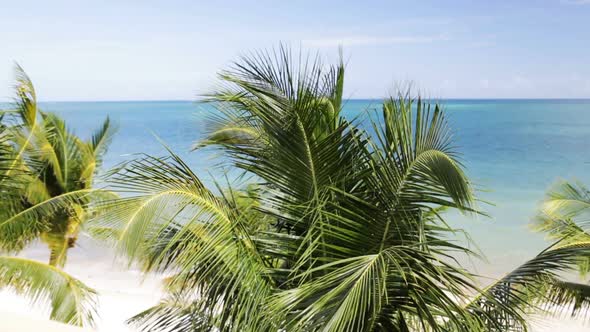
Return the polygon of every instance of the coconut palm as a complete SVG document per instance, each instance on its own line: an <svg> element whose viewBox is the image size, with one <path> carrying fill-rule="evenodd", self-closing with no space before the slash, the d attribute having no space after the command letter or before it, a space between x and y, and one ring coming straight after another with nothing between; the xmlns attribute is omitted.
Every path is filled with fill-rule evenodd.
<svg viewBox="0 0 590 332"><path fill-rule="evenodd" d="M219 111L204 139L196 144L194 149L217 148L225 153L229 166L252 179L247 183L209 188L173 151L166 157L143 156L112 171L111 184L124 197L101 205L104 215L94 223L96 234L113 241L119 251L143 267L143 271L165 273L168 296L159 304L130 320L145 331L495 331L527 328L526 316L532 308L532 295L525 297L533 281L557 276L558 272L577 264L579 257L588 254L588 246L555 248L484 290L477 288L474 276L453 259L457 254L476 255L460 241L462 232L446 224L443 211L452 208L463 213L478 213L471 183L466 177L442 108L404 92L384 101L380 112L349 120L341 114L343 103L344 65L324 67L317 58L294 57L286 48L273 53L261 53L240 59L230 70L221 73L222 88L208 99ZM558 292L546 289L545 298Z"/></svg>
<svg viewBox="0 0 590 332"><path fill-rule="evenodd" d="M458 161L444 115L438 106L404 95L386 100L380 117L373 118L373 134L368 134L360 125L361 119L350 121L341 116L344 69L343 64L325 69L318 60L294 63L290 52L282 48L278 53L244 58L231 70L220 74L226 88L210 97L221 112L208 136L196 148L213 145L225 151L234 167L254 177L257 189L247 195L237 189L214 190L207 188L182 160L172 153L168 158L147 157L133 161L113 173L112 184L127 197L107 205L108 214L98 225L101 230L110 229L119 249L132 259L143 262L145 270L173 273L167 283L171 298L137 317L148 330L154 326L183 330L204 329L274 331L284 329L292 331L325 330L385 330L410 328L439 329L447 323L459 331L482 324L459 303L467 300L465 289L476 290L470 274L452 261L452 253L471 251L448 240L457 232L440 219L439 210L449 207L465 212L475 212L471 186Z"/></svg>
<svg viewBox="0 0 590 332"><path fill-rule="evenodd" d="M95 198L109 193L92 188L94 175L101 164L102 159L113 136L114 130L108 118L94 134L89 141L83 141L69 130L64 121L55 114L40 111L37 106L35 90L30 80L21 68L17 67L17 89L16 111L5 113L4 124L14 154L8 157L11 161L7 168L3 182L10 182L13 189L5 192L9 197L3 200L2 217L0 223L0 246L6 250L20 250L33 240L40 238L50 248L49 265L64 267L68 249L75 245L82 225L87 217L87 205Z"/></svg>
<svg viewBox="0 0 590 332"><path fill-rule="evenodd" d="M16 69L17 77L15 110L3 112L0 159L0 248L5 252L18 252L38 238L49 247L48 265L24 258L6 256L0 257L0 283L31 297L35 301L49 300L52 306L51 318L77 325L91 323L95 305L95 292L59 269L65 265L68 249L75 245L81 229L89 213L89 207L99 199L109 196L107 192L93 188L93 179L114 131L108 119L89 141L83 141L68 130L64 121L54 114L40 111L37 106L35 91L30 79L18 65Z"/></svg>

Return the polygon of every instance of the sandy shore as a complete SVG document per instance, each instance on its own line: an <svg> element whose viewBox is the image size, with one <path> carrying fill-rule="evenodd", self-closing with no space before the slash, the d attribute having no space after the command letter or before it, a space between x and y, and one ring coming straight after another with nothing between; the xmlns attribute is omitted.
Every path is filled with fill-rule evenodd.
<svg viewBox="0 0 590 332"><path fill-rule="evenodd" d="M134 330L124 323L130 317L150 307L158 302L161 296L160 282L158 278L152 277L144 278L137 270L128 270L125 264L114 260L112 251L103 247L91 240L83 239L77 248L71 250L66 267L67 271L98 291L100 295L96 331L101 332L129 332ZM90 329L81 329L62 325L48 320L49 312L38 307L32 308L27 299L18 296L8 291L1 291L0 296L0 332L45 332L61 331L65 332L94 331ZM575 332L590 331L590 324L568 319L551 319L534 317L532 332ZM41 246L37 246L24 252L24 256L45 261L47 257L47 249Z"/></svg>
<svg viewBox="0 0 590 332"><path fill-rule="evenodd" d="M136 270L128 270L126 264L114 260L114 255L110 249L101 246L89 239L82 239L78 247L71 249L65 270L99 292L99 305L95 331L102 332L128 332L133 330L124 323L128 318L158 303L161 297L160 280L154 277L145 278ZM31 324L37 324L41 322L48 322L49 312L37 306L32 307L27 299L16 295L9 291L0 291L0 332L9 331L38 332L46 330L34 329L22 329L16 330L5 327L22 321L23 318L31 320ZM39 245L25 251L22 255L31 258L46 261L48 253L45 247ZM3 317L15 317L5 321ZM50 323L47 331L54 331L49 329Z"/></svg>
<svg viewBox="0 0 590 332"><path fill-rule="evenodd" d="M538 320L531 325L533 325L531 331L534 332L586 332L590 331L590 324L579 321L575 321L568 319L548 319L544 318Z"/></svg>
<svg viewBox="0 0 590 332"><path fill-rule="evenodd" d="M79 328L51 321L5 313L0 313L0 332L77 332L90 332L93 330Z"/></svg>

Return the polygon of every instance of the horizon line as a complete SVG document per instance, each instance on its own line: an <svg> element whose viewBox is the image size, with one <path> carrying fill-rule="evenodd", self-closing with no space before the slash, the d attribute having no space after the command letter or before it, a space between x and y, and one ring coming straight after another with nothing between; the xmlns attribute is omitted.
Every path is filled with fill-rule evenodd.
<svg viewBox="0 0 590 332"><path fill-rule="evenodd" d="M490 100L523 101L590 101L590 97L556 97L542 98L520 97L451 97L447 98L424 98L424 100L439 101L447 101L451 100L464 101ZM41 103L122 103L145 102L143 103L152 102L182 102L201 103L205 102L201 100L181 99L125 99L121 100L113 99L111 100L41 100L36 102ZM377 101L389 98L390 97L370 97L368 98L354 98L344 99L344 101ZM0 104L10 104L14 101L0 100Z"/></svg>

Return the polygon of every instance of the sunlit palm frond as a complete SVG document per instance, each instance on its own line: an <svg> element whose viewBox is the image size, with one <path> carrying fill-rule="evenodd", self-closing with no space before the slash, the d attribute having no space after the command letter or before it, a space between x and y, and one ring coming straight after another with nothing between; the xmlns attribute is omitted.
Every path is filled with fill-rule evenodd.
<svg viewBox="0 0 590 332"><path fill-rule="evenodd" d="M452 252L472 253L448 238L456 234L436 212L445 207L476 211L472 189L455 152L444 116L438 106L404 95L387 100L373 132L341 116L344 64L325 69L318 58L295 57L284 47L273 53L260 53L244 58L219 76L227 87L209 98L222 112L200 146L216 146L227 152L231 166L250 174L261 191L245 204L236 197L236 191L221 189L214 195L174 153L167 159L146 157L135 160L115 171L111 185L126 196L105 205L106 218L95 223L98 232L115 240L119 249L133 260L142 262L146 270L172 273L167 288L173 293L194 294L202 301L188 301L182 312L164 304L146 315L161 328L186 321L186 309L210 326L224 330L374 330L386 326L403 326L409 329L441 330L449 326L461 330L482 328L483 321L458 304L466 300L465 289L476 291L471 275L453 262Z"/></svg>
<svg viewBox="0 0 590 332"><path fill-rule="evenodd" d="M546 200L543 203L541 209L543 213L563 219L568 219L576 217L581 217L580 222L590 222L587 214L590 213L590 190L585 186L579 182L573 183L563 181L557 183L554 187L549 190Z"/></svg>
<svg viewBox="0 0 590 332"><path fill-rule="evenodd" d="M374 148L375 168L380 168L376 173L378 177L374 184L395 190L391 195L395 196L405 204L416 204L420 207L430 203L453 206L461 210L472 211L475 201L471 185L463 170L452 140L452 134L444 114L438 104L431 104L420 99L415 99L407 92L385 102L383 108L383 120L374 122L376 140L381 145Z"/></svg>
<svg viewBox="0 0 590 332"><path fill-rule="evenodd" d="M571 183L564 181L560 181L549 190L545 199L542 204L539 212L534 220L533 227L535 231L545 233L548 239L557 241L556 246L563 246L580 242L590 242L590 191L582 184L578 182ZM581 259L578 265L579 271L582 275L586 275L590 270L590 255Z"/></svg>
<svg viewBox="0 0 590 332"><path fill-rule="evenodd" d="M108 194L98 189L83 189L76 191L69 192L61 195L49 198L36 204L20 210L9 211L10 213L3 214L3 218L0 222L0 245L3 250L13 251L17 251L21 249L27 244L38 237L42 232L47 231L52 227L48 219L57 214L69 215L72 211L70 211L74 205L84 205L91 201L96 197L103 197Z"/></svg>
<svg viewBox="0 0 590 332"><path fill-rule="evenodd" d="M420 317L422 327L428 330L437 330L450 321L458 330L467 330L471 327L480 326L476 319L460 306L460 299L449 295L454 294L460 295L463 290L475 288L469 276L463 271L441 262L434 257L416 248L408 246L391 246L374 255L358 256L315 268L312 272L328 271L319 277L303 284L299 287L279 292L271 303L279 307L286 306L291 314L288 330L306 331L322 325L322 331L371 331L377 329L386 320L390 320L389 313L393 312L410 317Z"/></svg>
<svg viewBox="0 0 590 332"><path fill-rule="evenodd" d="M568 242L575 242L579 240L590 239L590 197L590 191L582 183L571 183L563 181L553 186L548 192L546 199L543 202L538 215L533 226L536 231L547 234L549 239Z"/></svg>
<svg viewBox="0 0 590 332"><path fill-rule="evenodd" d="M146 157L127 164L111 177L111 185L131 196L107 203L100 208L105 214L95 221L95 228L104 235L116 237L118 249L131 259L144 262L144 269L157 271L167 268L177 272L170 281L170 287L189 287L197 289L211 302L220 303L226 315L213 316L208 324L219 326L256 326L263 323L262 315L253 315L251 309L261 305L272 287L264 277L264 266L246 230L246 226L228 202L207 190L197 177L175 154L168 159ZM266 317L267 322L272 318Z"/></svg>
<svg viewBox="0 0 590 332"><path fill-rule="evenodd" d="M95 162L94 153L86 153L92 149L82 148L77 137L67 128L65 121L55 114L43 112L38 108L36 94L32 82L20 66L16 65L15 112L2 113L0 138L0 251L18 252L33 241L39 239L49 246L49 265L17 257L0 257L0 273L3 286L10 286L30 297L34 303L48 301L52 304L51 318L75 325L92 325L96 303L95 292L59 269L65 264L68 249L74 246L81 228L89 213L89 209L102 200L114 198L108 191L92 189L92 178L82 175L88 164ZM106 133L99 133L96 148L98 154L103 154L109 140ZM104 127L109 132L108 120Z"/></svg>
<svg viewBox="0 0 590 332"><path fill-rule="evenodd" d="M96 159L99 160L103 157L107 150L109 145L112 140L117 128L115 127L108 116L102 125L92 136L90 144L93 152Z"/></svg>
<svg viewBox="0 0 590 332"><path fill-rule="evenodd" d="M476 314L484 316L490 327L498 326L498 330L519 330L527 327L527 323L522 319L526 315L534 312L542 307L547 308L553 306L558 309L560 305L566 304L565 300L571 297L562 297L565 290L559 288L560 283L554 283L555 280L559 280L561 274L576 268L581 259L590 256L590 242L578 242L557 247L553 247L540 253L540 254L518 267L491 285L469 306Z"/></svg>
<svg viewBox="0 0 590 332"><path fill-rule="evenodd" d="M317 212L324 192L330 186L341 186L363 161L360 160L363 150L356 147L362 139L354 129L339 116L341 101L344 68L342 64L338 67L324 70L318 58L294 60L290 51L283 47L275 53L260 53L250 57L245 57L232 68L221 75L223 81L228 85L228 89L215 94L211 98L225 115L226 122L210 134L206 143L219 145L229 152L236 166L259 177L273 185L272 201L263 204L261 209L282 210L281 227L294 234L314 236L315 231L308 231L320 216ZM313 256L316 246L301 249ZM307 255L299 260L299 265L313 260ZM224 135L219 137L220 129Z"/></svg>
<svg viewBox="0 0 590 332"><path fill-rule="evenodd" d="M57 268L36 261L23 258L0 256L0 283L2 287L7 287L31 299L32 303L49 303L51 310L51 319L74 325L87 326L93 326L96 313L97 300L95 291L89 288L79 281Z"/></svg>
<svg viewBox="0 0 590 332"><path fill-rule="evenodd" d="M576 317L587 321L590 308L590 285L581 283L571 282L556 279L546 280L546 295L541 298L539 305L545 312L549 312L555 316L568 317Z"/></svg>
<svg viewBox="0 0 590 332"><path fill-rule="evenodd" d="M197 142L193 146L193 151L203 147L216 145L230 147L239 147L252 146L264 144L262 133L255 123L246 119L241 118L232 112L224 112L220 115L210 116L209 128L204 138Z"/></svg>
<svg viewBox="0 0 590 332"><path fill-rule="evenodd" d="M37 107L37 99L35 90L32 81L20 65L16 64L14 69L16 80L15 86L16 98L15 100L16 104L16 109L22 120L25 125L30 128L34 127L37 121L38 112Z"/></svg>
<svg viewBox="0 0 590 332"><path fill-rule="evenodd" d="M201 304L198 299L186 299L186 295L172 294L161 300L159 304L148 309L136 315L128 320L128 323L140 331L161 332L178 332L205 331L215 329L207 323L210 321L200 309ZM209 313L209 315L215 315L215 313Z"/></svg>
<svg viewBox="0 0 590 332"><path fill-rule="evenodd" d="M15 74L16 82L14 88L16 94L15 101L15 112L2 113L2 138L4 147L2 151L3 153L3 172L0 184L6 186L8 181L18 177L20 172L27 172L28 170L24 163L25 153L29 148L37 130L38 114L35 89L30 79L21 67L15 63ZM17 119L15 124L5 118L12 118L14 114ZM9 155L7 149L13 150ZM12 145L16 142L16 146Z"/></svg>
<svg viewBox="0 0 590 332"><path fill-rule="evenodd" d="M79 168L76 173L79 182L86 186L91 186L94 178L103 163L103 158L107 151L117 129L117 128L111 121L109 117L107 118L99 129L94 132L90 141L86 142L81 140L76 137L72 137L76 140L78 150Z"/></svg>

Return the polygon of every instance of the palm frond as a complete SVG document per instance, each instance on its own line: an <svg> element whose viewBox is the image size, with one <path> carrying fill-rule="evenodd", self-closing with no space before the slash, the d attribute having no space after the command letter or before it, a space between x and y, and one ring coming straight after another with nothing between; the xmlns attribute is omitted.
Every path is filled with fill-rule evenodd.
<svg viewBox="0 0 590 332"><path fill-rule="evenodd" d="M110 185L124 196L98 207L105 214L91 224L98 234L112 241L130 260L142 263L143 270L169 273L166 285L170 298L136 318L144 329L189 328L191 321L216 330L372 331L490 331L488 323L500 329L507 323L494 318L495 312L507 313L511 321L524 322L523 311L512 307L521 301L506 303L494 298L495 290L481 297L487 301L465 306L470 294L479 292L472 275L455 260L455 253L475 254L455 239L461 232L448 226L440 211L450 208L465 213L479 213L471 181L467 178L441 106L403 93L384 101L382 112L373 119L371 128L342 116L344 63L325 68L318 57L296 56L283 46L277 52L261 52L243 58L219 76L225 85L208 99L219 110L203 140L195 147L214 146L227 153L229 166L249 175L257 192L241 198L244 187L207 189L199 177L174 153L165 158L144 156L114 169ZM578 259L564 254L558 257L544 257L511 275L510 283L537 267L535 278L556 271ZM508 294L520 291L520 286Z"/></svg>
<svg viewBox="0 0 590 332"><path fill-rule="evenodd" d="M76 191L69 192L61 195L49 198L36 204L20 210L6 211L2 214L3 218L0 221L0 246L3 250L14 251L18 251L35 239L43 232L50 230L51 226L49 220L53 215L60 214L66 216L70 215L74 211L70 211L74 205L85 205L97 197L104 197L105 192L97 189L83 189Z"/></svg>
<svg viewBox="0 0 590 332"><path fill-rule="evenodd" d="M166 268L178 271L170 283L171 288L188 287L198 289L201 294L207 294L208 304L220 302L227 314L212 317L208 324L219 326L256 326L272 319L252 314L252 308L259 307L272 287L263 275L264 265L246 231L246 227L227 201L212 194L180 158L173 154L168 160L148 156L130 163L113 174L110 180L113 186L131 196L103 204L100 209L106 213L94 222L103 235L114 236L119 250L132 260L143 262L146 270L160 270Z"/></svg>
<svg viewBox="0 0 590 332"><path fill-rule="evenodd" d="M582 183L572 183L563 181L556 184L549 190L546 198L541 205L540 211L533 225L535 231L546 233L549 239L561 241L576 241L585 238L590 239L590 233L587 232L590 228L590 191Z"/></svg>
<svg viewBox="0 0 590 332"><path fill-rule="evenodd" d="M110 143L111 142L116 131L116 127L112 123L109 117L107 117L103 124L92 136L90 144L95 157L100 160L107 150Z"/></svg>
<svg viewBox="0 0 590 332"><path fill-rule="evenodd" d="M34 303L48 303L51 307L51 319L69 324L83 326L92 326L94 322L93 318L96 314L97 299L96 292L68 274L54 267L36 261L23 258L0 256L0 283L2 287L8 287L20 294L27 296Z"/></svg>
<svg viewBox="0 0 590 332"><path fill-rule="evenodd" d="M555 316L581 318L588 321L588 315L590 308L590 285L586 284L566 281L555 279L545 281L547 285L546 295L541 298L539 305L543 310L543 312L549 313Z"/></svg>
<svg viewBox="0 0 590 332"><path fill-rule="evenodd" d="M15 89L16 95L16 109L22 120L25 125L30 128L33 128L37 121L38 110L37 109L37 99L35 90L32 81L23 69L19 64L15 64L14 70L16 79Z"/></svg>
<svg viewBox="0 0 590 332"><path fill-rule="evenodd" d="M202 331L212 330L213 328L207 323L208 321L197 308L199 307L199 299L194 299L190 300L186 299L186 295L173 294L168 296L158 304L130 318L127 323L141 331L162 332L188 332L197 330Z"/></svg>
<svg viewBox="0 0 590 332"><path fill-rule="evenodd" d="M578 242L548 249L515 269L505 276L486 288L468 307L484 317L492 328L498 326L498 330L519 330L527 327L527 323L521 318L543 306L558 305L564 304L564 300L569 298L562 296L566 289L560 289L560 283L554 283L553 280L559 280L560 274L574 269L580 260L590 256L590 242Z"/></svg>

